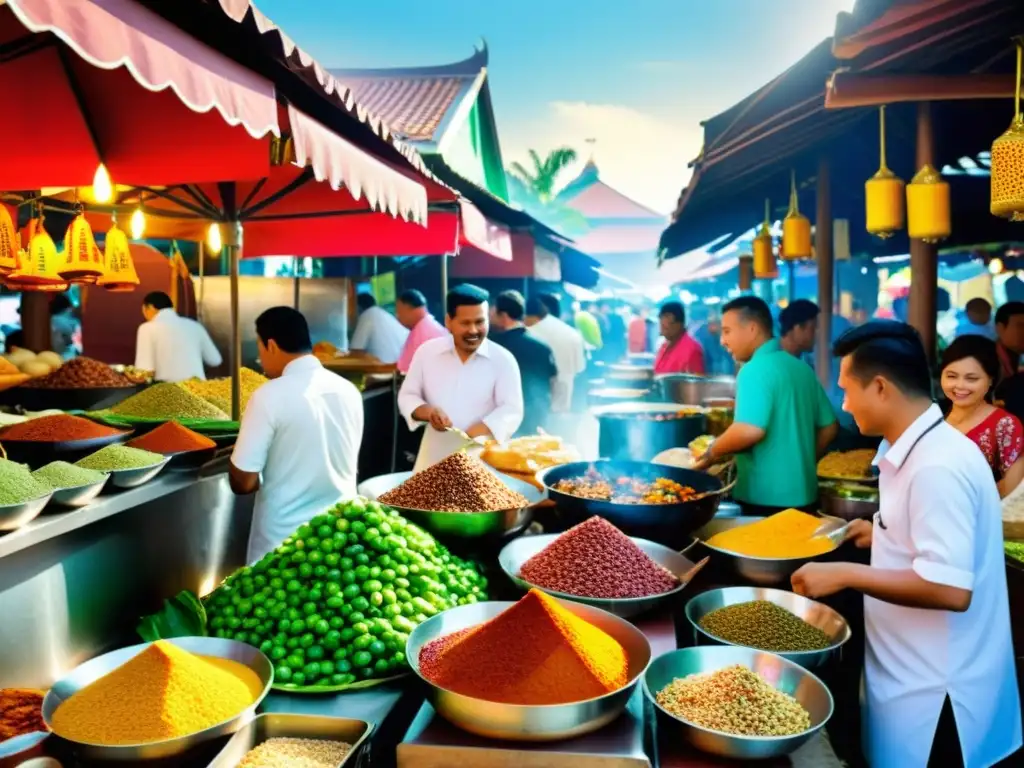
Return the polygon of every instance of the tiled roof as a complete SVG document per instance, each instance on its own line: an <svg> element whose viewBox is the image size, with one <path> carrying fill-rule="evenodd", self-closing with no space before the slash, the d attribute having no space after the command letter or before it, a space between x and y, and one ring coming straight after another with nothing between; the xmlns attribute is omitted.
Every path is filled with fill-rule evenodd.
<svg viewBox="0 0 1024 768"><path fill-rule="evenodd" d="M664 221L666 217L633 200L601 180L599 171L595 163L591 160L586 165L578 177L568 184L558 195L559 201L590 219L631 219Z"/></svg>

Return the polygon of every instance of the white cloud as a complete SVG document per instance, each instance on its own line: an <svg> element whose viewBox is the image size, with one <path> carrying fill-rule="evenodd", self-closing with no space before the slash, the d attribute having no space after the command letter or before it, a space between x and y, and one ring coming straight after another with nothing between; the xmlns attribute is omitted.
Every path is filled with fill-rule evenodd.
<svg viewBox="0 0 1024 768"><path fill-rule="evenodd" d="M580 160L578 167L568 170L562 182L570 180L591 155L588 139L596 139L593 151L602 179L628 196L662 213L670 213L690 175L688 164L700 151L703 131L698 124L677 125L647 113L622 105L579 102L553 102L546 107L538 119L503 127L502 140L505 163L525 160L528 149L535 149L543 156L547 151L562 146L569 146L577 150Z"/></svg>

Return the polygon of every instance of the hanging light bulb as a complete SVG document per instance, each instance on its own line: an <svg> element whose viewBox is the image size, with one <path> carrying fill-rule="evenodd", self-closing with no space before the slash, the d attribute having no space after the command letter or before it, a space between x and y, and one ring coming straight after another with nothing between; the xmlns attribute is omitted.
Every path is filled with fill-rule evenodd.
<svg viewBox="0 0 1024 768"><path fill-rule="evenodd" d="M1004 269L1003 261L997 257L991 260L988 266L989 273L994 276L1002 273Z"/></svg>
<svg viewBox="0 0 1024 768"><path fill-rule="evenodd" d="M145 230L145 217L140 205L133 213L130 220L130 231L132 239L139 240L143 237Z"/></svg>
<svg viewBox="0 0 1024 768"><path fill-rule="evenodd" d="M92 192L94 200L98 203L109 203L113 198L113 185L109 174L104 164L100 163L94 175Z"/></svg>
<svg viewBox="0 0 1024 768"><path fill-rule="evenodd" d="M222 238L219 223L213 222L210 226L207 239L207 245L211 254L218 254L222 247Z"/></svg>

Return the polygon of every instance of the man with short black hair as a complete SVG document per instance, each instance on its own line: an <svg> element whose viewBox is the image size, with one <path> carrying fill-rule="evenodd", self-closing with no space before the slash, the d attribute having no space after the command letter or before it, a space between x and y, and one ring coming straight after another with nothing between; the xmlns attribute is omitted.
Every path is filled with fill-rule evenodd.
<svg viewBox="0 0 1024 768"><path fill-rule="evenodd" d="M541 429L546 429L551 411L552 388L555 382L557 371L551 347L528 333L524 324L526 303L521 294L511 290L500 293L497 297L491 311L492 340L512 353L519 367L521 375L524 410L524 417L518 432L526 435L535 434Z"/></svg>
<svg viewBox="0 0 1024 768"><path fill-rule="evenodd" d="M984 298L977 297L969 300L965 305L963 312L955 332L955 337L970 335L979 335L994 341L998 338L992 323L992 304Z"/></svg>
<svg viewBox="0 0 1024 768"><path fill-rule="evenodd" d="M995 328L998 339L997 346L1000 359L1001 381L1018 373L1021 355L1024 351L1024 302L1016 301L1011 301L1000 306L995 315Z"/></svg>
<svg viewBox="0 0 1024 768"><path fill-rule="evenodd" d="M774 336L773 320L768 305L756 296L742 296L723 306L722 325L722 343L742 366L737 376L734 423L710 445L706 454L696 465L699 469L728 456L736 456L737 482L732 495L747 515L768 515L786 508L812 508L818 494L816 463L838 431L834 414L825 393L810 367L783 350Z"/></svg>
<svg viewBox="0 0 1024 768"><path fill-rule="evenodd" d="M421 468L438 462L450 453L447 441L439 440L439 435L452 427L462 430L472 438L491 438L503 442L514 434L523 420L523 402L519 367L509 351L488 340L488 293L477 287L466 284L451 289L446 298L446 326L452 335L425 342L415 355L398 397L398 405L411 430L428 423L416 465Z"/></svg>
<svg viewBox="0 0 1024 768"><path fill-rule="evenodd" d="M308 324L302 314L292 308L281 306L266 310L256 320L258 351L264 372L272 379L254 392L243 415L240 432L231 459L229 473L232 490L239 495L258 492L249 542L248 563L254 563L277 546L303 523L356 492L356 472L363 429L363 403L361 394L351 382L326 370L313 354Z"/></svg>
<svg viewBox="0 0 1024 768"><path fill-rule="evenodd" d="M399 321L409 332L397 364L398 370L405 375L408 371L415 353L423 343L435 338L442 338L448 334L447 330L429 313L424 295L419 290L412 289L402 292L396 303L396 316Z"/></svg>
<svg viewBox="0 0 1024 768"><path fill-rule="evenodd" d="M1015 752L1022 744L1021 713L1010 627L999 492L984 456L970 439L945 422L940 408L933 403L930 367L920 337L908 324L890 321L873 321L847 331L834 345L833 353L841 358L839 383L845 393L844 404L863 434L884 437L874 462L879 470L880 510L872 521L853 521L848 536L857 546L871 549L871 566L849 563L816 563L804 566L792 576L793 591L811 598L825 597L847 588L863 592L867 649L865 668L865 752L871 768L901 768L912 766L981 768L994 765Z"/></svg>
<svg viewBox="0 0 1024 768"><path fill-rule="evenodd" d="M654 374L687 373L701 375L706 373L703 350L698 342L687 333L684 307L679 301L668 301L661 306L659 316L661 335L665 340L656 353L654 367Z"/></svg>
<svg viewBox="0 0 1024 768"><path fill-rule="evenodd" d="M177 315L169 295L160 291L148 293L143 300L142 313L146 321L137 330L135 368L152 372L157 381L178 382L193 378L206 379L205 366L214 367L222 365L223 359L206 330L199 322Z"/></svg>
<svg viewBox="0 0 1024 768"><path fill-rule="evenodd" d="M817 319L820 313L820 308L813 302L806 299L796 299L785 307L780 314L780 345L784 350L797 358L801 358L813 350L817 331Z"/></svg>
<svg viewBox="0 0 1024 768"><path fill-rule="evenodd" d="M363 351L384 363L396 363L400 357L409 332L393 315L377 305L376 299L371 293L362 292L357 295L358 319L350 343L350 349L354 351Z"/></svg>

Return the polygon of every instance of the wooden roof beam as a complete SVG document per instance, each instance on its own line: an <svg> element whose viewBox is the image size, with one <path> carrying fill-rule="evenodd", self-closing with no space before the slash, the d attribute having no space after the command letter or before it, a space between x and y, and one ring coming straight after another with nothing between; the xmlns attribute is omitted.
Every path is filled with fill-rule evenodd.
<svg viewBox="0 0 1024 768"><path fill-rule="evenodd" d="M1013 98L1015 85L1013 76L984 74L947 76L933 75L865 75L839 71L833 74L826 89L825 104L826 109L842 109L908 102L948 101Z"/></svg>

